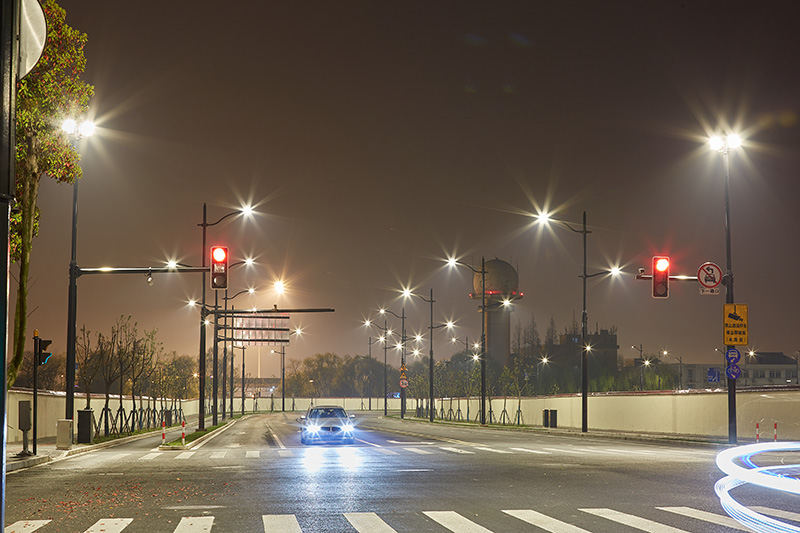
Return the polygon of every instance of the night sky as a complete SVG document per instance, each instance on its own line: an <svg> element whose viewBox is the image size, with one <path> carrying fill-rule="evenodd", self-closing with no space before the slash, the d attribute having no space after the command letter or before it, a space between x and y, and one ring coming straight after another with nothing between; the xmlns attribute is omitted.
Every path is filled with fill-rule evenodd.
<svg viewBox="0 0 800 533"><path fill-rule="evenodd" d="M250 221L233 217L208 230L208 244L227 244L236 260L254 256L258 266L231 271L231 293L253 286L263 291L233 300L235 307L336 308L334 314L294 315L291 323L305 332L286 349L288 359L324 352L367 355L370 334L362 323L384 305L399 314L403 303L397 291L406 286L425 296L435 291L437 324L456 319L458 337L480 337L477 303L468 299L473 272L443 268L450 254L479 268L481 257L502 259L517 267L524 299L517 302L512 324L535 317L542 338L552 315L560 334L581 316L582 236L558 225L545 230L528 215L545 210L577 226L588 212L588 273L619 266L627 273L619 280L597 275L588 282L589 329L616 327L623 357L667 350L685 363L720 361L723 296L700 296L698 283L672 283L669 300L653 300L649 282L633 280L638 266L650 270L651 255L670 255L674 274L694 275L705 260L725 266L723 156L707 148L711 133L741 132L746 144L731 156L732 253L737 302L750 304L751 348L793 354L800 348L798 333L800 150L800 6L795 2L642 2L259 2L62 0L68 24L88 34L86 80L97 88L91 107L99 132L81 145L84 177L80 182L78 256L79 266L162 266L167 259L200 265L202 205L207 202L209 223L247 202L259 213ZM78 326L108 333L116 316L131 314L141 330L157 329L167 351L197 355L199 312L185 303L201 294L200 274L156 275L153 287L141 275L80 277ZM40 192L41 232L33 245L29 329L54 340L53 351L65 351L72 189L47 179ZM429 306L418 298L404 304L410 333L428 327ZM456 350L444 330L436 331L436 360L450 357ZM261 347L262 376L278 375L277 357ZM247 369L257 373L257 348L249 348ZM271 289L276 278L286 281L288 292L280 297Z"/></svg>

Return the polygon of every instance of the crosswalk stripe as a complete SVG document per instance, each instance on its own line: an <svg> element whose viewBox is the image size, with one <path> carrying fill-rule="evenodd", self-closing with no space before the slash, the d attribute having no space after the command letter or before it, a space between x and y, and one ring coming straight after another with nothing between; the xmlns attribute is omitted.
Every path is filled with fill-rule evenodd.
<svg viewBox="0 0 800 533"><path fill-rule="evenodd" d="M303 533L294 515L262 515L262 518L265 532L274 531L278 531L282 533Z"/></svg>
<svg viewBox="0 0 800 533"><path fill-rule="evenodd" d="M543 514L532 510L503 510L503 512L508 514L525 522L552 533L589 533L588 531L574 525L566 523Z"/></svg>
<svg viewBox="0 0 800 533"><path fill-rule="evenodd" d="M218 452L213 452L210 457L212 459L221 459L225 457L227 453L227 451L216 451Z"/></svg>
<svg viewBox="0 0 800 533"><path fill-rule="evenodd" d="M345 513L344 516L359 533L395 533L395 530L389 526L380 518L375 513L369 512L362 512L358 513Z"/></svg>
<svg viewBox="0 0 800 533"><path fill-rule="evenodd" d="M151 460L162 455L164 453L160 452L154 452L145 455L139 458L139 460Z"/></svg>
<svg viewBox="0 0 800 533"><path fill-rule="evenodd" d="M542 448L545 450L550 452L559 453L570 453L584 455L587 453L585 452L571 449L563 448Z"/></svg>
<svg viewBox="0 0 800 533"><path fill-rule="evenodd" d="M129 453L113 453L115 454L111 454L108 458L110 460L118 460L131 454Z"/></svg>
<svg viewBox="0 0 800 533"><path fill-rule="evenodd" d="M377 450L381 453L388 455L398 455L398 452L385 448L378 448Z"/></svg>
<svg viewBox="0 0 800 533"><path fill-rule="evenodd" d="M683 516L689 517L743 531L751 532L752 530L744 526L735 520L726 516L687 507L657 507L657 509L666 511Z"/></svg>
<svg viewBox="0 0 800 533"><path fill-rule="evenodd" d="M101 519L83 533L116 533L120 532L128 526L134 519L127 518L125 519Z"/></svg>
<svg viewBox="0 0 800 533"><path fill-rule="evenodd" d="M791 520L798 522L800 522L800 513L791 512L767 507L758 506L754 506L750 509L759 513L779 518Z"/></svg>
<svg viewBox="0 0 800 533"><path fill-rule="evenodd" d="M173 533L201 533L210 532L212 528L214 520L214 516L206 516L202 517L183 517Z"/></svg>
<svg viewBox="0 0 800 533"><path fill-rule="evenodd" d="M280 457L293 457L294 453L290 450L286 449L282 449L278 451Z"/></svg>
<svg viewBox="0 0 800 533"><path fill-rule="evenodd" d="M544 454L549 455L550 453L545 451L535 450L524 448L511 448L511 450L531 453L538 454Z"/></svg>
<svg viewBox="0 0 800 533"><path fill-rule="evenodd" d="M188 459L192 457L196 452L192 451L185 451L187 452L183 452L176 456L176 459Z"/></svg>
<svg viewBox="0 0 800 533"><path fill-rule="evenodd" d="M419 454L431 454L434 453L427 450L418 449L418 448L409 447L407 448L403 448L404 450Z"/></svg>
<svg viewBox="0 0 800 533"><path fill-rule="evenodd" d="M14 523L4 528L4 533L28 533L36 530L49 523L52 520L22 520Z"/></svg>
<svg viewBox="0 0 800 533"><path fill-rule="evenodd" d="M422 512L427 516L449 530L458 533L492 533L491 531L473 522L453 511L432 511L430 512Z"/></svg>
<svg viewBox="0 0 800 533"><path fill-rule="evenodd" d="M479 446L481 447L474 447L477 449L481 450L486 451L503 454L509 454L513 453L507 450L499 449L498 449L487 447Z"/></svg>
<svg viewBox="0 0 800 533"><path fill-rule="evenodd" d="M439 448L443 450L461 454L474 454L475 452L453 447L441 447Z"/></svg>
<svg viewBox="0 0 800 533"><path fill-rule="evenodd" d="M258 450L251 450L246 452L246 458L259 458L260 456L260 451Z"/></svg>
<svg viewBox="0 0 800 533"><path fill-rule="evenodd" d="M584 508L578 510L628 526L650 533L688 533L683 530L669 526L633 515L606 508Z"/></svg>

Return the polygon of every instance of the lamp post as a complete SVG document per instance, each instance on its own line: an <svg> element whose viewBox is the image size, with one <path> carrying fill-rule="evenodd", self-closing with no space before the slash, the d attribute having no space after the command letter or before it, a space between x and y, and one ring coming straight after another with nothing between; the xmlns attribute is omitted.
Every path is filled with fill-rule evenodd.
<svg viewBox="0 0 800 533"><path fill-rule="evenodd" d="M281 411L284 412L285 410L285 345L281 344L280 350L271 350L271 353L276 353L280 354L281 358ZM302 329L298 327L298 328L293 331L289 332L289 336L294 335L300 336L302 333ZM309 381L313 383L313 379Z"/></svg>
<svg viewBox="0 0 800 533"><path fill-rule="evenodd" d="M486 425L486 341L485 326L486 318L485 313L486 309L485 270L485 259L482 255L481 262L481 269L477 270L470 265L460 262L453 258L448 259L448 265L452 267L458 265L468 268L477 274L481 274L481 336L480 345L481 381L481 398L480 421L480 425Z"/></svg>
<svg viewBox="0 0 800 533"><path fill-rule="evenodd" d="M222 397L223 409L222 407L223 421L225 418L225 407L226 391L225 382L226 374L225 370L227 363L227 341L231 339L228 334L229 329L228 316L226 313L223 318L224 341L223 348L223 370ZM234 367L233 352L231 352L230 381L230 416L233 417L234 406L233 408L234 396L233 392L234 386ZM237 292L232 296L228 296L228 289L226 289L223 298L225 312L228 308L228 302L243 294L247 293L251 295L255 293L255 288L251 287ZM229 269L242 265L251 266L255 261L251 258L230 264Z"/></svg>
<svg viewBox="0 0 800 533"><path fill-rule="evenodd" d="M71 256L69 266L68 306L67 321L66 377L66 418L72 420L74 416L74 397L75 379L77 323L77 278L79 274L79 268L77 264L77 227L78 205L78 180L74 178L73 183L72 227L71 240ZM62 129L76 142L80 139L94 135L94 124L88 121L78 125L75 120L69 119L62 124Z"/></svg>
<svg viewBox="0 0 800 533"><path fill-rule="evenodd" d="M733 134L725 137L714 136L710 140L710 148L723 154L725 176L724 187L725 231L726 253L726 272L722 280L726 288L726 304L735 304L734 293L734 277L732 269L729 188L730 173L729 150L741 147L741 138L737 135ZM728 422L729 444L737 444L736 397L736 379L728 379ZM726 351L736 348L732 345L726 345Z"/></svg>
<svg viewBox="0 0 800 533"><path fill-rule="evenodd" d="M405 318L404 306L401 309L401 316L387 309L380 309L379 312L382 315L388 313L397 318L401 319L401 330L400 335L401 339L400 343L401 357L401 376L405 369L405 357L406 341ZM401 403L401 418L404 418L406 409L406 387L401 387L400 395Z"/></svg>
<svg viewBox="0 0 800 533"><path fill-rule="evenodd" d="M682 356L677 357L675 356L671 356L672 357L678 360L679 364L679 385L678 389L682 391L682 367L683 363L682 360ZM662 353L665 357L670 357L669 352L667 350L663 350Z"/></svg>
<svg viewBox="0 0 800 533"><path fill-rule="evenodd" d="M206 316L207 312L206 307L206 272L202 272L202 289L200 331L199 377L200 379L199 385L201 393L200 398L198 428L201 431L205 430L205 399L204 395L205 387L206 370L205 366L206 348ZM202 245L201 256L202 260L201 267L206 267L206 257L208 253L206 241L207 231L208 227L217 225L226 219L234 215L241 214L248 216L253 212L251 206L244 206L241 210L230 212L211 224L207 222L207 204L203 203L203 218L202 223L198 224L202 229ZM214 426L217 422L216 395L216 389L215 387L213 402L214 406L213 412ZM214 374L216 377L216 370ZM212 381L216 379L215 376Z"/></svg>

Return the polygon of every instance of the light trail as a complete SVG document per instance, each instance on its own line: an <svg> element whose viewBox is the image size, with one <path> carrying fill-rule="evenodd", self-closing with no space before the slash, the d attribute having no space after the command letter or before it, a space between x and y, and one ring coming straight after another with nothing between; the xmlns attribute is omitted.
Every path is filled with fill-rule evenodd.
<svg viewBox="0 0 800 533"><path fill-rule="evenodd" d="M790 442L782 443L772 442L741 446L725 450L718 454L716 460L717 465L727 476L719 480L715 485L715 490L725 511L733 518L747 527L759 533L800 533L800 526L789 524L757 512L736 501L730 493L733 489L745 484L751 484L786 493L800 495L800 480L785 474L800 472L800 464L758 467L752 460L755 455L770 452L800 451L800 442Z"/></svg>

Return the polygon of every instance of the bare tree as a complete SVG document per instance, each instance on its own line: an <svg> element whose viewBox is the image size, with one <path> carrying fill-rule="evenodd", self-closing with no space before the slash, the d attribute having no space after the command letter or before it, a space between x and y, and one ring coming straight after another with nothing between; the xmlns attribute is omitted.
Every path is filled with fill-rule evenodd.
<svg viewBox="0 0 800 533"><path fill-rule="evenodd" d="M90 398L92 385L96 378L101 366L102 358L98 352L101 338L101 334L97 333L97 345L93 347L91 341L91 333L84 325L81 329L79 337L77 340L76 351L77 375L78 380L86 396L86 409L90 409Z"/></svg>

